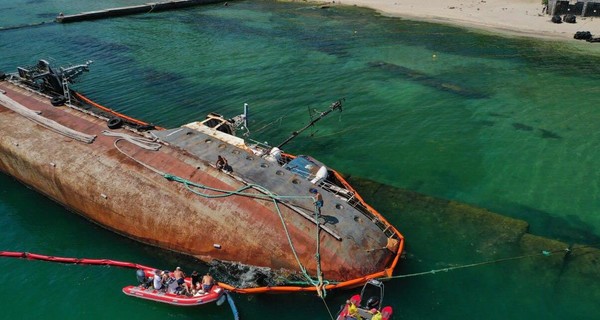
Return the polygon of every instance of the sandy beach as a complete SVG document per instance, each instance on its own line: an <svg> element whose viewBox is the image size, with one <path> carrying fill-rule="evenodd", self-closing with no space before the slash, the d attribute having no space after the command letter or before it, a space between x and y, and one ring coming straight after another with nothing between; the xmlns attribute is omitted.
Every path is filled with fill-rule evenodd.
<svg viewBox="0 0 600 320"><path fill-rule="evenodd" d="M330 3L337 5L353 5L371 8L389 16L403 17L409 19L449 24L507 34L541 38L558 39L572 39L576 31L589 31L596 37L600 37L600 17L584 17L578 16L575 24L565 23L557 24L550 22L551 16L542 14L543 6L540 0L430 0L426 1L420 0L337 0Z"/></svg>

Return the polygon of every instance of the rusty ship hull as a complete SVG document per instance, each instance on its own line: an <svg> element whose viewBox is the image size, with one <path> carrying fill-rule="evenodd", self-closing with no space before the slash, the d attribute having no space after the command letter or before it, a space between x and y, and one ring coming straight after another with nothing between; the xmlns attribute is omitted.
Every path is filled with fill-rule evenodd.
<svg viewBox="0 0 600 320"><path fill-rule="evenodd" d="M402 235L342 181L342 188L315 184L265 159L256 153L217 132L197 130L192 126L144 132L138 132L126 126L116 129L107 129L107 118L78 108L72 105L53 106L50 102L51 97L11 81L0 81L0 170L95 223L131 239L198 258L204 261L217 260L239 262L248 265L299 271L305 267L308 274L317 277L320 271L323 278L356 286L369 277L389 276L398 261L404 242ZM75 131L95 137L91 143L81 142L29 119L7 107L9 102L26 108L45 118ZM107 131L125 137L153 138L161 147L157 150L148 150L121 138L106 134ZM311 188L319 189L325 201L320 217L313 215L315 209L307 191ZM234 172L224 172L213 165L218 153L226 156ZM184 183L166 179L165 174L180 178ZM273 195L285 196L274 200Z"/></svg>

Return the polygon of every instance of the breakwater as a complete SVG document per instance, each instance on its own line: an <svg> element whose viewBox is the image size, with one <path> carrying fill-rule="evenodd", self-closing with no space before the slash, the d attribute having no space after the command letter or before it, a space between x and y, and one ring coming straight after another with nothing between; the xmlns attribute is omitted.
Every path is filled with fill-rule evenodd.
<svg viewBox="0 0 600 320"><path fill-rule="evenodd" d="M148 3L140 5L129 6L92 11L69 15L66 15L62 13L57 16L55 20L60 23L67 23L84 21L109 18L130 15L147 13L177 9L194 6L222 2L221 0L177 0L173 1L160 2L152 3Z"/></svg>

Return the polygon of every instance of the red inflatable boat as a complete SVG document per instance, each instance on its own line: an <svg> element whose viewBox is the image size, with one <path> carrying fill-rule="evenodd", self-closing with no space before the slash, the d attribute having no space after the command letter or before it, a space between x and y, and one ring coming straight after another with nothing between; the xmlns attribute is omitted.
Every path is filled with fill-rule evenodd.
<svg viewBox="0 0 600 320"><path fill-rule="evenodd" d="M363 287L360 295L354 295L348 300L346 304L342 306L336 320L352 320L363 319L368 320L372 319L383 320L388 320L391 318L393 311L391 306L382 306L383 301L384 289L383 283L377 280L373 279L367 282ZM368 300L365 298L369 297Z"/></svg>
<svg viewBox="0 0 600 320"><path fill-rule="evenodd" d="M145 277L147 278L141 280L138 273L138 279L141 284L136 286L131 285L123 288L123 292L128 295L139 298L180 306L195 306L215 302L219 304L223 303L225 299L225 290L216 284L212 286L209 292L190 296L175 293L171 290L164 288L167 290L155 290L151 284L148 286L144 284L149 282L147 280L154 276L153 270L143 270ZM191 279L186 277L185 281L188 286L191 286ZM138 270L139 273L142 270Z"/></svg>

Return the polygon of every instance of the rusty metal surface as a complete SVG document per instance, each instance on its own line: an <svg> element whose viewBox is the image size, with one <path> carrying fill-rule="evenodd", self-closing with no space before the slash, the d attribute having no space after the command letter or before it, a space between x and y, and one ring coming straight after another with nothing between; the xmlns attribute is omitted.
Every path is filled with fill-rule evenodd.
<svg viewBox="0 0 600 320"><path fill-rule="evenodd" d="M0 106L0 170L12 176L58 202L100 225L133 239L207 260L214 259L240 262L251 265L298 270L298 265L293 255L280 219L271 201L239 196L220 198L201 197L189 191L181 184L170 181L132 160L115 148L115 138L102 135L102 131L107 129L105 121L66 107L53 107L46 98L1 81L0 87L9 97L48 118L81 132L98 136L92 144L81 143L46 129ZM338 223L329 225L341 236L341 241L325 232L319 232L321 244L321 265L325 278L339 281L355 278L384 269L394 253L384 250L366 251L386 246L386 238L366 221L356 221L349 210L349 214L334 213ZM216 159L217 153L206 152L203 156L193 155L177 147L164 145L159 151L148 151L124 141L117 144L126 153L138 161L163 171L198 183L225 190L235 190L245 185L241 182L209 165ZM297 253L310 274L316 273L316 225L288 207L281 205L281 211ZM257 177L266 176L256 159L248 160L241 153L239 159L230 154L228 158L235 168L249 167L247 173L253 182L270 183ZM288 192L305 193L308 187L291 183L292 175L280 177L288 182L289 188L278 182L270 186L280 194ZM326 198L327 210L331 211L336 202L335 198ZM311 201L296 204L310 210ZM137 133L124 129L116 130L133 136ZM219 244L221 249L216 249L212 244ZM244 161L255 163L248 167Z"/></svg>

